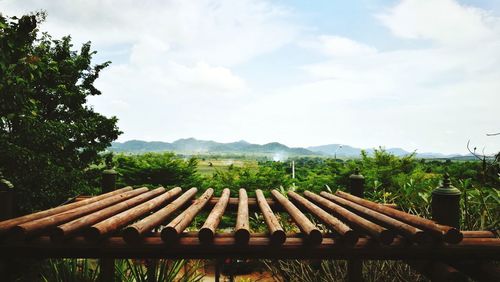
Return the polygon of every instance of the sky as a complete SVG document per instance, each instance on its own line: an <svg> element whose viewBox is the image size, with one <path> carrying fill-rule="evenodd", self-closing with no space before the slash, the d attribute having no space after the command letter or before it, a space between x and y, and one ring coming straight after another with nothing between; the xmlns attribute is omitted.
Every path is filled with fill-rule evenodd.
<svg viewBox="0 0 500 282"><path fill-rule="evenodd" d="M289 146L310 146L335 143L367 148L382 146L397 147L416 152L467 153L467 141L487 154L500 151L500 136L489 137L485 134L500 132L500 1L413 0L389 1L362 0L354 1L333 0L309 1L192 0L188 1L76 0L0 0L0 12L9 16L40 10L47 11L47 21L39 28L58 38L71 34L76 49L89 40L97 52L94 63L112 61L111 66L103 70L95 85L104 94L89 99L87 103L106 116L117 116L122 134L118 141L134 139L169 142L187 137L224 142L243 140L254 143L280 142Z"/></svg>

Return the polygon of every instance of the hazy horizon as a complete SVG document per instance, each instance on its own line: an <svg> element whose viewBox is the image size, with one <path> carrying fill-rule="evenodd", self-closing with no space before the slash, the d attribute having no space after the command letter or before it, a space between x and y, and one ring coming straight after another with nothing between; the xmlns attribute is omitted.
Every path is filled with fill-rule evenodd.
<svg viewBox="0 0 500 282"><path fill-rule="evenodd" d="M349 146L354 148L365 149L377 149L380 147L387 149L402 149L410 153L414 151L421 154L431 153L433 154L456 155L468 155L470 152L462 153L444 153L437 151L423 151L416 149L412 150L404 147L391 147L383 145L380 145L368 147L361 147L355 146L351 144L334 143L328 143L312 145L298 146L292 146L288 144L282 142L274 141L262 143L255 142L251 142L247 140L242 139L226 141L223 141L211 139L202 139L194 137L183 137L172 140L152 140L136 139L118 140L115 142L124 143L130 141L160 142L172 143L176 141L188 139L194 139L200 141L213 141L217 143L223 143L223 144L239 142L243 141L252 144L260 145L264 145L277 142L286 146L290 148L303 148L307 149L311 147L314 147L328 145L332 145ZM482 153L479 150L478 153Z"/></svg>
<svg viewBox="0 0 500 282"><path fill-rule="evenodd" d="M39 10L47 10L47 20L40 28L56 38L70 34L77 50L83 42L92 41L92 49L98 51L93 62L113 61L111 66L103 70L95 85L104 94L88 101L100 113L119 117L119 127L124 133L118 140L153 140L169 142L185 137L222 142L242 140L259 144L278 142L291 147L304 147L331 144L344 144L359 148L396 147L409 151L465 154L467 141L471 139L471 146L490 154L500 151L500 136L486 137L487 133L500 132L500 30L500 0L439 0L279 1L252 0L140 1L27 0L23 1L0 0L0 12L8 16L17 16Z"/></svg>

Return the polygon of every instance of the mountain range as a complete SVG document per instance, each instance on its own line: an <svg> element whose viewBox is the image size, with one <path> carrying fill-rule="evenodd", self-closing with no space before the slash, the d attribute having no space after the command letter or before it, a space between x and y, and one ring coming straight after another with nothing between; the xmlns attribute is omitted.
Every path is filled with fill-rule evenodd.
<svg viewBox="0 0 500 282"><path fill-rule="evenodd" d="M299 147L289 147L283 144L276 142L268 143L263 145L250 143L243 140L235 142L223 143L192 138L186 138L177 140L171 143L158 141L152 141L132 140L124 142L113 142L111 146L108 150L114 152L138 153L171 151L176 153L189 154L253 154L274 156L279 155L281 159L290 156L335 156L341 158L352 158L359 157L362 150L365 150L369 154L373 154L374 148L368 148L364 149L341 144L333 144L317 146L313 146L305 148ZM454 155L446 155L438 153L418 153L416 157L427 158L459 158L468 156ZM397 156L404 156L412 153L400 148L386 148L387 151Z"/></svg>

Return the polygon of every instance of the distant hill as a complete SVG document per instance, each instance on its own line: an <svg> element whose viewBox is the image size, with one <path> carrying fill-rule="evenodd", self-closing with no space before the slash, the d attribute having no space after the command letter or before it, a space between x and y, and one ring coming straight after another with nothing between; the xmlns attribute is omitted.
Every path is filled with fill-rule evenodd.
<svg viewBox="0 0 500 282"><path fill-rule="evenodd" d="M243 140L227 143L223 143L192 138L186 138L177 140L171 143L158 141L151 142L138 140L132 140L124 142L113 142L111 146L108 150L115 152L142 153L149 152L158 152L169 151L186 154L247 154L272 155L280 154L282 157L293 156L336 156L340 158L352 158L359 157L363 149L350 146L349 145L333 144L303 148L299 147L295 148L276 142L268 143L263 145L250 143ZM449 158L458 159L468 159L470 156L452 155L446 155L438 153L418 153L416 157L443 159ZM388 148L387 151L397 156L404 156L412 153L400 148ZM369 154L375 152L373 148L364 149Z"/></svg>
<svg viewBox="0 0 500 282"><path fill-rule="evenodd" d="M311 151L304 148L292 148L280 143L274 142L262 145L256 144L252 144L242 140L237 142L223 143L212 141L199 140L194 138L189 138L185 139L180 139L171 143L156 141L152 142L137 140L132 140L121 143L119 142L113 142L111 146L108 150L115 152L143 153L148 152L154 152L171 151L179 153L195 154L212 153L212 154L223 153L254 154L262 154L269 155L280 154L293 156L304 155L321 155L321 153Z"/></svg>

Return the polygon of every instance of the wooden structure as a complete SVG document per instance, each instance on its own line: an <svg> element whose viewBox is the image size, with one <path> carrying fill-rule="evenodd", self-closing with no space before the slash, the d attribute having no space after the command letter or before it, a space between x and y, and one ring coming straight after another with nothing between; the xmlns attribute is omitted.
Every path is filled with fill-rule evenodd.
<svg viewBox="0 0 500 282"><path fill-rule="evenodd" d="M472 258L477 262L489 260L500 260L500 240L491 231L464 231L423 218L400 211L392 206L375 203L345 192L339 191L333 194L324 192L318 194L307 191L303 194L288 192L287 197L275 190L271 191L272 199L266 199L260 190L256 190L256 198L249 197L244 189L239 190L239 198L231 198L226 188L218 198L210 187L197 197L197 188L184 190L179 187L167 190L161 187L154 189L126 187L97 196L78 198L74 202L51 209L0 222L0 260L15 254L19 258L51 257L56 258L68 257L109 259L116 258L236 258L313 259L346 259L356 261L368 259L383 260L425 260L457 262ZM268 228L269 233L252 233L249 224L249 211L261 212ZM216 233L221 217L232 213L237 218L233 233ZM193 220L203 209L210 212L200 231L186 231ZM283 214L287 214L301 232L297 233L286 233L278 220Z"/></svg>

